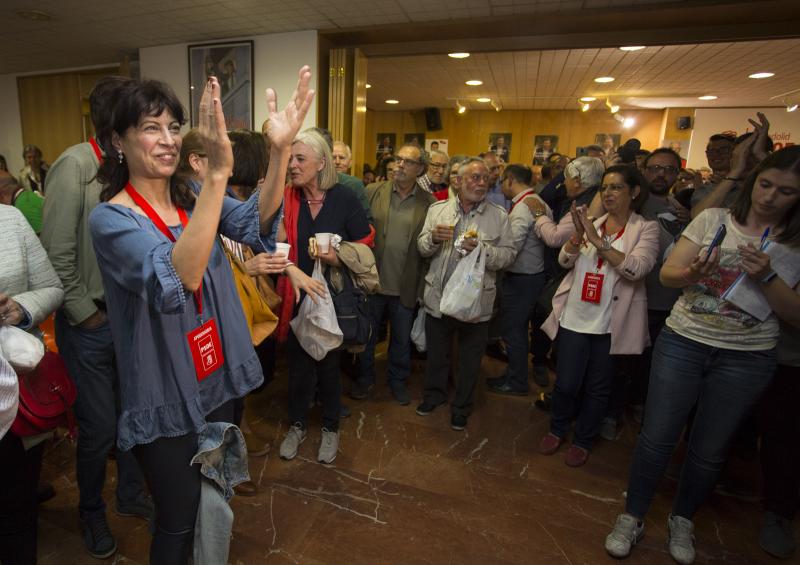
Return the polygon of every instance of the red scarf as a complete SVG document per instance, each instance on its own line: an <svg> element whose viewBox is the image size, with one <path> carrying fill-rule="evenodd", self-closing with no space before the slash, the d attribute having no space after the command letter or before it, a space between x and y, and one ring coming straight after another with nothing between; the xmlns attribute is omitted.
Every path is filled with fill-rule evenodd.
<svg viewBox="0 0 800 565"><path fill-rule="evenodd" d="M284 190L284 216L283 220L287 238L287 243L291 246L288 259L293 263L298 264L298 243L297 226L302 198L302 190L289 185ZM284 342L288 336L289 328L289 323L292 318L295 302L295 292L287 276L280 276L278 281L277 292L282 298L282 302L279 317L277 337L279 342ZM370 233L364 238L356 242L365 244L372 248L374 244L375 228L370 224Z"/></svg>

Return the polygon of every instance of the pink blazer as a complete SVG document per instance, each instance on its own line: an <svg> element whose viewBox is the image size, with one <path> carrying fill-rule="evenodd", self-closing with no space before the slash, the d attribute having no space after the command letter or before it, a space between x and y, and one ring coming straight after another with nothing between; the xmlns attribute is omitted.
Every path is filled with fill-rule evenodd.
<svg viewBox="0 0 800 565"><path fill-rule="evenodd" d="M612 290L611 317L610 327L611 341L610 354L641 354L650 343L648 324L646 291L644 279L654 266L659 250L659 228L655 221L647 221L640 215L632 213L628 221L622 239L626 253L626 259L615 268L618 276ZM552 303L553 311L541 327L550 338L555 340L559 327L559 322L575 277L574 265L579 255L568 255L562 246L558 261L562 267L570 269L556 291ZM596 229L603 223L608 215L604 215L594 222Z"/></svg>

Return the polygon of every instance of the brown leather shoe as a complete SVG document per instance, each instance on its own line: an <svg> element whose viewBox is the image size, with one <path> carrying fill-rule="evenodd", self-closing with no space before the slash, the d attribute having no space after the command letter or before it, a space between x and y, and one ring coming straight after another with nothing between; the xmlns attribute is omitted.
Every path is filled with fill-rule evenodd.
<svg viewBox="0 0 800 565"><path fill-rule="evenodd" d="M564 458L565 464L571 467L579 467L585 464L589 457L589 452L585 449L571 444Z"/></svg>
<svg viewBox="0 0 800 565"><path fill-rule="evenodd" d="M558 437L551 433L546 434L540 442L539 447L539 453L546 455L551 455L555 453L563 442L563 439Z"/></svg>
<svg viewBox="0 0 800 565"><path fill-rule="evenodd" d="M252 481L248 480L234 487L234 491L236 495L249 497L254 496L258 493L258 486Z"/></svg>

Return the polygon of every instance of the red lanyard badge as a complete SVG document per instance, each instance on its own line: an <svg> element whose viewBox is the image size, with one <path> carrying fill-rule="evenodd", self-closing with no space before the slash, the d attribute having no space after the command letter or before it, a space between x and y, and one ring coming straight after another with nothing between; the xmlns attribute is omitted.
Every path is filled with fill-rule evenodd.
<svg viewBox="0 0 800 565"><path fill-rule="evenodd" d="M104 160L101 150L97 142L95 137L91 137L89 141L94 153L99 161L100 165L102 165Z"/></svg>
<svg viewBox="0 0 800 565"><path fill-rule="evenodd" d="M186 336L193 359L198 381L202 380L221 367L224 361L224 357L215 320L212 318L190 332ZM129 182L125 188L126 192L156 226L170 241L175 242L175 237L158 214L147 201ZM194 295L199 317L202 321L202 283ZM184 208L178 208L178 214L184 230L188 222L188 217Z"/></svg>
<svg viewBox="0 0 800 565"><path fill-rule="evenodd" d="M513 203L509 211L509 215L513 210L515 206L521 202L528 196L535 193L534 189L530 189L522 193L521 194L517 200Z"/></svg>
<svg viewBox="0 0 800 565"><path fill-rule="evenodd" d="M602 290L605 274L598 272L603 268L604 260L598 251L598 259L595 273L587 272L584 279L581 296L581 301L599 304L601 300ZM619 239L624 234L625 228L623 227L615 236L612 243ZM601 228L601 237L605 235L605 222Z"/></svg>

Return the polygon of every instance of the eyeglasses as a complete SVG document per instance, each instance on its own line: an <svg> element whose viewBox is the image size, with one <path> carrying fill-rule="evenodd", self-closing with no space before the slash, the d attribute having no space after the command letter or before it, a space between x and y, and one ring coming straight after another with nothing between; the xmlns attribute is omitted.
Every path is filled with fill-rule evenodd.
<svg viewBox="0 0 800 565"><path fill-rule="evenodd" d="M599 188L600 192L613 192L618 193L628 188L626 184L611 184L607 185L601 185Z"/></svg>
<svg viewBox="0 0 800 565"><path fill-rule="evenodd" d="M649 165L646 168L647 171L653 174L658 174L662 172L672 174L678 173L680 169L674 166Z"/></svg>
<svg viewBox="0 0 800 565"><path fill-rule="evenodd" d="M483 175L475 173L475 174L468 175L467 178L474 182L479 182L483 181L488 183L489 179L489 175Z"/></svg>
<svg viewBox="0 0 800 565"><path fill-rule="evenodd" d="M722 148L709 148L705 151L707 155L726 155L732 152L732 148L727 147Z"/></svg>
<svg viewBox="0 0 800 565"><path fill-rule="evenodd" d="M399 166L410 165L412 166L421 164L422 163L418 160L409 159L401 157L400 158L399 156L395 158L395 163Z"/></svg>
<svg viewBox="0 0 800 565"><path fill-rule="evenodd" d="M435 163L431 162L429 165L429 168L443 170L447 168L447 164L445 163Z"/></svg>

